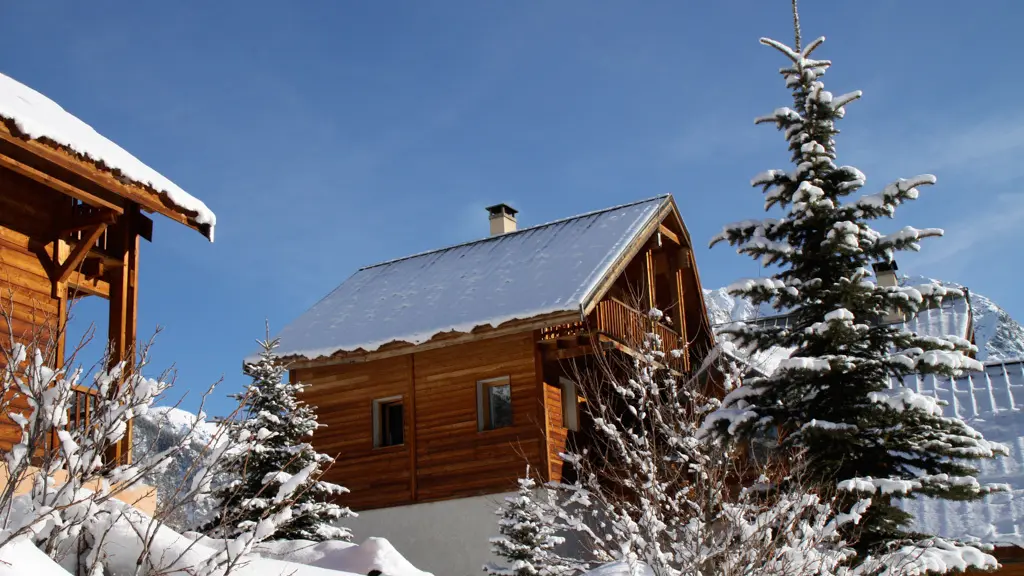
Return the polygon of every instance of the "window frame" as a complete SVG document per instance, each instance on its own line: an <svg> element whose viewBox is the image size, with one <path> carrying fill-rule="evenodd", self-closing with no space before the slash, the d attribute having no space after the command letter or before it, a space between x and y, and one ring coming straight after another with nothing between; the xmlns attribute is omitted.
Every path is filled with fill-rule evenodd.
<svg viewBox="0 0 1024 576"><path fill-rule="evenodd" d="M404 400L402 394L393 396L375 399L372 402L373 442L374 449L380 449L404 446L406 437ZM402 405L402 443L386 444L384 409L395 404Z"/></svg>
<svg viewBox="0 0 1024 576"><path fill-rule="evenodd" d="M514 410L512 410L512 390L510 377L506 375L498 377L489 378L477 381L477 400L478 432L486 432L514 426L515 422ZM491 421L491 415L490 390L501 386L508 386L509 390L509 404L511 415L511 422L503 426L495 427Z"/></svg>

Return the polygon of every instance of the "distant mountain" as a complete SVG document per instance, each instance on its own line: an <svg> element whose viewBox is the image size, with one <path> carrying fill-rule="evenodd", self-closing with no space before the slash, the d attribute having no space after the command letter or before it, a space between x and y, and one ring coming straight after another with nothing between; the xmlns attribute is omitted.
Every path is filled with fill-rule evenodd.
<svg viewBox="0 0 1024 576"><path fill-rule="evenodd" d="M157 407L134 419L133 438L135 460L170 449L174 446L182 444L186 437L192 436L174 456L168 466L144 478L144 482L157 488L158 499L180 500L176 493L194 473L196 464L207 452L213 443L216 426L207 422L197 423L197 416L187 411L172 407ZM208 503L188 501L174 509L166 520L169 525L181 531L189 530L195 527L197 519L207 513Z"/></svg>
<svg viewBox="0 0 1024 576"><path fill-rule="evenodd" d="M1017 359L1024 359L1024 327L989 298L982 294L970 290L970 302L973 314L976 343L979 349L978 359L982 361L1001 361ZM720 325L734 321L745 321L779 314L767 306L757 307L747 300L730 295L725 287L712 290L704 290L710 319L713 326ZM916 285L932 281L928 278L917 276L905 276L900 279L902 284ZM942 285L963 289L962 285L952 282L938 280Z"/></svg>
<svg viewBox="0 0 1024 576"><path fill-rule="evenodd" d="M979 349L979 360L1001 360L1024 359L1024 327L986 296L971 292L970 297L974 318L976 339Z"/></svg>

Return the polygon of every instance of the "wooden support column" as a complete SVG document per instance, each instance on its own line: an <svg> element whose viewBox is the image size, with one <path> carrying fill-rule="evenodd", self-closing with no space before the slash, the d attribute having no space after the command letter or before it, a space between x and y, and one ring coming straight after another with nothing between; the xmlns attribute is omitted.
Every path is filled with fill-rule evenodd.
<svg viewBox="0 0 1024 576"><path fill-rule="evenodd" d="M57 263L67 260L70 254L70 249L64 240L57 239L53 242L52 255L54 269L51 274L53 285L52 294L57 304L56 333L56 338L54 354L54 369L62 368L65 360L66 346L67 298L67 280L61 277Z"/></svg>
<svg viewBox="0 0 1024 576"><path fill-rule="evenodd" d="M139 209L137 205L132 205L118 220L112 231L113 248L115 257L120 260L120 265L111 271L108 334L111 356L109 360L111 367L124 361L125 369L122 375L122 381L129 376L135 361L135 346L137 334L137 314L138 298L137 294L139 241L136 224ZM130 449L132 438L132 426L130 422L125 437L116 448L113 456L118 463L130 463ZM119 387L113 391L117 394L122 393Z"/></svg>
<svg viewBox="0 0 1024 576"><path fill-rule="evenodd" d="M649 248L644 252L644 282L645 286L648 310L655 307L655 282L653 250ZM646 314L647 310L640 311Z"/></svg>
<svg viewBox="0 0 1024 576"><path fill-rule="evenodd" d="M546 398L544 364L544 355L541 347L534 344L534 361L536 390L535 394L538 401L537 408L541 421L537 422L538 426L538 431L541 437L541 454L544 464L543 468L538 467L543 482L552 481L552 462L550 456L550 445L551 441L549 417ZM534 342L540 339L541 334L538 330L534 335Z"/></svg>
<svg viewBox="0 0 1024 576"><path fill-rule="evenodd" d="M683 346L684 371L689 372L690 368L690 355L688 345L687 321L685 307L685 301L686 293L683 284L683 271L677 267L675 267L671 283L675 292L674 297L676 304L676 324Z"/></svg>

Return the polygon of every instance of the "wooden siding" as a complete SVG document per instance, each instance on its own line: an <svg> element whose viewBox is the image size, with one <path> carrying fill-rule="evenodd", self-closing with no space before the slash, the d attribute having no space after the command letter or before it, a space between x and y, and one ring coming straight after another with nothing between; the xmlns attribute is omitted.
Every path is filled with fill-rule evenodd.
<svg viewBox="0 0 1024 576"><path fill-rule="evenodd" d="M5 349L10 345L9 337L13 336L15 342L45 346L56 331L62 301L53 297L50 278L45 262L45 246L33 239L52 227L53 208L61 197L55 192L9 171L0 170L0 333ZM5 413L0 416L0 451L9 450L20 438L20 430ZM5 399L6 412L20 412L28 410L27 402L22 396L13 400ZM5 358L0 356L0 366L5 365Z"/></svg>
<svg viewBox="0 0 1024 576"><path fill-rule="evenodd" d="M342 484L351 490L341 501L359 510L514 490L516 479L524 473L527 460L537 469L545 471L544 420L538 389L534 331L375 361L292 370L292 377L311 385L303 394L303 399L316 407L320 422L328 425L314 436L313 443L320 451L339 457L326 479ZM493 430L478 431L477 381L497 377L509 377L512 397L513 426ZM405 413L405 444L398 447L373 448L373 400L402 394Z"/></svg>
<svg viewBox="0 0 1024 576"><path fill-rule="evenodd" d="M563 420L562 391L557 379L553 382L544 382L544 404L548 422L547 449L547 478L551 481L561 481L563 463L559 454L565 451L568 431Z"/></svg>
<svg viewBox="0 0 1024 576"><path fill-rule="evenodd" d="M356 508L366 509L412 502L410 454L410 437L409 417L405 417L404 445L374 449L373 426L373 399L402 395L407 411L412 379L412 355L373 362L292 371L291 376L311 386L303 393L303 400L315 406L319 422L327 426L315 432L313 443L319 451L338 458L324 479L343 485L352 492L344 498L345 503Z"/></svg>

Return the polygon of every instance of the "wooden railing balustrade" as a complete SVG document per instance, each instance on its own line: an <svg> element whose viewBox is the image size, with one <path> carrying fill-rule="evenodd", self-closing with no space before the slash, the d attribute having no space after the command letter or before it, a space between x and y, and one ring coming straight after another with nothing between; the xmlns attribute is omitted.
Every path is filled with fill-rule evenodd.
<svg viewBox="0 0 1024 576"><path fill-rule="evenodd" d="M644 341L647 334L652 332L658 336L664 351L683 350L684 343L677 332L660 322L652 319L646 314L614 298L610 298L599 302L596 311L596 322L598 331L611 337L632 348L639 348ZM680 368L685 365L684 357L676 358L670 358L669 364L676 368Z"/></svg>

